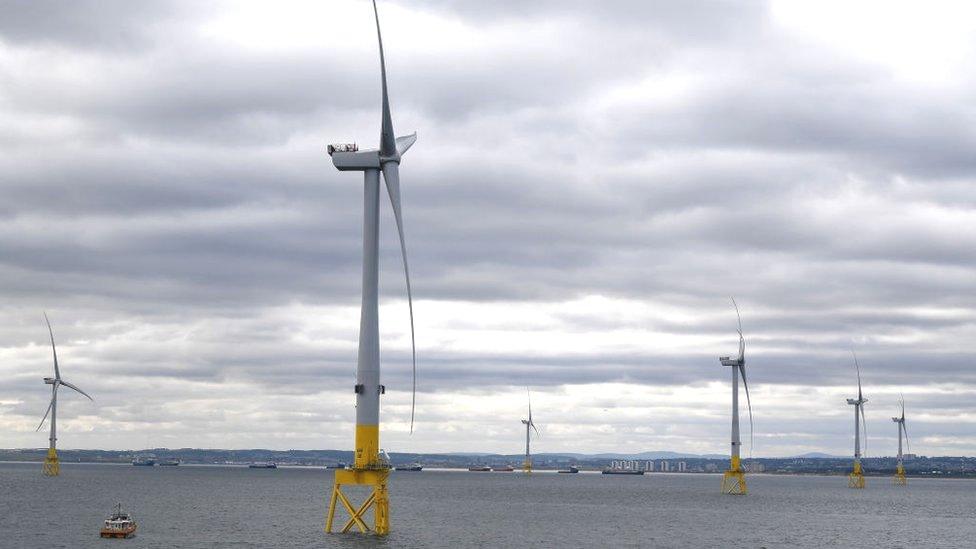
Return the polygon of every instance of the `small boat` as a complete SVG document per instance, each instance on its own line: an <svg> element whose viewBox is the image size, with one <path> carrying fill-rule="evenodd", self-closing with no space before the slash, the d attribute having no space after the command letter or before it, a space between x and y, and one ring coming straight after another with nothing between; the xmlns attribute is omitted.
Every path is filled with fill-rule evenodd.
<svg viewBox="0 0 976 549"><path fill-rule="evenodd" d="M158 462L159 467L160 466L179 466L181 463L181 461L177 459L165 459Z"/></svg>
<svg viewBox="0 0 976 549"><path fill-rule="evenodd" d="M557 471L559 473L574 474L579 473L579 471L578 467L574 466L570 466L570 467L566 469L562 469Z"/></svg>
<svg viewBox="0 0 976 549"><path fill-rule="evenodd" d="M608 475L644 475L644 470L622 469L617 469L609 468L603 470L601 474Z"/></svg>
<svg viewBox="0 0 976 549"><path fill-rule="evenodd" d="M121 509L121 503L118 503L115 511L109 518L105 520L103 526L100 531L100 537L105 538L128 538L134 536L137 528L136 522L132 520L128 513L124 513Z"/></svg>
<svg viewBox="0 0 976 549"><path fill-rule="evenodd" d="M252 469L276 469L277 467L276 463L272 462L266 462L262 463L251 463L248 467Z"/></svg>
<svg viewBox="0 0 976 549"><path fill-rule="evenodd" d="M326 469L344 469L346 468L346 464L345 464L341 462L334 464L330 464L326 466Z"/></svg>
<svg viewBox="0 0 976 549"><path fill-rule="evenodd" d="M475 472L487 472L491 471L491 468L487 466L473 466L468 468L468 471Z"/></svg>
<svg viewBox="0 0 976 549"><path fill-rule="evenodd" d="M421 471L424 467L419 463L412 463L414 464L397 466L395 468L396 471Z"/></svg>
<svg viewBox="0 0 976 549"><path fill-rule="evenodd" d="M154 458L149 456L137 456L131 462L133 466L153 466L157 463Z"/></svg>
<svg viewBox="0 0 976 549"><path fill-rule="evenodd" d="M509 465L504 465L506 466L500 466L492 467L492 471L499 472L513 472L514 468L513 467Z"/></svg>

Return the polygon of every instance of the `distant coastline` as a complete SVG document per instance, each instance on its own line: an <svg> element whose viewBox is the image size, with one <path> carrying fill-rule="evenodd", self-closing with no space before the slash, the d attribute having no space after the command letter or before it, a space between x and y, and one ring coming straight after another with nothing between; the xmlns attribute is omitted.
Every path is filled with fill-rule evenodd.
<svg viewBox="0 0 976 549"><path fill-rule="evenodd" d="M339 450L278 450L256 449L233 450L182 448L154 448L135 450L59 450L62 463L129 464L136 455L153 454L159 459L174 459L188 465L242 466L259 462L274 462L280 466L328 467L352 462L352 452ZM650 469L650 473L717 473L727 467L728 457L713 455L698 456L673 452L644 452L636 454L582 454L574 453L533 455L534 468L541 470L554 470L574 465L585 471L596 471L626 462L631 466ZM787 458L756 458L743 460L745 465L751 473L782 474L846 475L850 471L851 457L808 455ZM476 465L498 466L521 464L522 454L464 453L437 453L423 454L394 452L389 455L393 464L423 463L426 468L463 469ZM916 456L904 462L908 476L930 478L976 478L976 457L938 457ZM46 448L31 449L0 449L0 462L43 462ZM895 468L895 457L870 457L863 460L866 475L887 477Z"/></svg>

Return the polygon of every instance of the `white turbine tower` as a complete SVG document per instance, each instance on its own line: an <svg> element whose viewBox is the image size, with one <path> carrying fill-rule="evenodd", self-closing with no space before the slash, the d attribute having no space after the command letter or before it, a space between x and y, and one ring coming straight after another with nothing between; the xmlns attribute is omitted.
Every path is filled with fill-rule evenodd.
<svg viewBox="0 0 976 549"><path fill-rule="evenodd" d="M59 387L63 385L80 393L93 401L92 397L76 386L62 379L60 374L53 332L48 318L45 312L44 316L48 327L51 341L53 356L55 377L44 377L44 383L52 386L52 394L49 406L36 430L39 431L50 414L51 419L50 424L49 449L42 467L43 475L48 476L58 476L60 471L59 462L56 450L57 430L57 397Z"/></svg>
<svg viewBox="0 0 976 549"><path fill-rule="evenodd" d="M866 452L867 438L866 422L864 414L863 405L868 401L863 395L859 368L859 364L857 360L856 353L852 350L855 365L857 374L858 390L858 395L856 399L847 399L847 403L854 406L855 432L855 443L853 471L849 474L849 488L862 489L866 486L861 464L862 453L861 448L861 429L863 425L864 448Z"/></svg>
<svg viewBox="0 0 976 549"><path fill-rule="evenodd" d="M354 463L351 469L337 470L325 530L331 533L336 501L341 502L351 516L341 531L346 533L355 525L362 533L371 530L362 519L371 506L374 510L374 533L384 535L389 532L389 520L387 482L389 463L381 457L379 445L379 397L386 392L380 381L378 314L378 248L380 185L381 171L390 198L398 232L403 260L410 317L413 366L413 391L410 429L413 430L416 383L416 358L411 290L402 219L398 168L402 155L416 142L416 133L395 138L389 102L384 53L377 8L374 0L373 4L379 48L382 94L382 113L379 149L359 150L355 144L329 145L328 151L336 168L341 171L362 171L364 175L364 206L362 302L356 386L356 425ZM372 494L355 510L340 490L343 484L372 486Z"/></svg>
<svg viewBox="0 0 976 549"><path fill-rule="evenodd" d="M527 388L528 402L528 419L521 420L521 423L525 425L526 433L526 441L525 460L523 466L523 470L527 473L531 473L532 467L530 448L530 428L535 431L538 437L539 433L533 421L531 406L531 396Z"/></svg>
<svg viewBox="0 0 976 549"><path fill-rule="evenodd" d="M745 344L742 331L741 318L734 298L731 299L737 315L739 342L739 352L737 358L725 357L720 357L721 365L732 367L732 412L730 469L725 472L723 476L722 491L727 494L740 495L747 495L747 489L744 472L741 466L740 450L741 446L739 420L738 385L740 373L746 394L750 420L750 448L752 447L753 425L753 419L745 367Z"/></svg>
<svg viewBox="0 0 976 549"><path fill-rule="evenodd" d="M898 443L897 466L896 472L893 480L896 485L906 485L907 483L903 462L903 441L902 436L904 433L904 440L906 445L908 445L908 438L905 415L904 397L900 398L901 410L901 417L892 417L892 421L896 423L898 427Z"/></svg>

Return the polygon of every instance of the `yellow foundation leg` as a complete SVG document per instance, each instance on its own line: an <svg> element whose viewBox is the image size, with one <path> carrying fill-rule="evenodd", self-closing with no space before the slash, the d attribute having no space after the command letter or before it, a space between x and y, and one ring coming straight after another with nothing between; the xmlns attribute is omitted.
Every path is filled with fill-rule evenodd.
<svg viewBox="0 0 976 549"><path fill-rule="evenodd" d="M523 464L523 471L526 473L531 473L532 471L532 463L530 459L526 459Z"/></svg>
<svg viewBox="0 0 976 549"><path fill-rule="evenodd" d="M893 483L896 485L900 485L902 486L907 485L907 480L904 469L903 465L899 464L897 468L895 476L893 478Z"/></svg>
<svg viewBox="0 0 976 549"><path fill-rule="evenodd" d="M371 532L377 535L386 535L389 531L389 501L386 483L389 469L349 469L335 471L335 482L330 502L325 531L332 534L337 502L342 506L350 517L338 532L344 533L349 532L354 526L362 533ZM340 488L344 485L372 486L370 494L358 508L354 508ZM367 512L373 508L373 528L368 525L365 520Z"/></svg>
<svg viewBox="0 0 976 549"><path fill-rule="evenodd" d="M59 460L55 448L49 448L47 455L43 464L42 469L44 476L58 476L60 471Z"/></svg>
<svg viewBox="0 0 976 549"><path fill-rule="evenodd" d="M732 457L730 465L730 469L724 472L723 476L722 487L723 493L733 495L747 495L747 487L744 472L741 467L740 457Z"/></svg>
<svg viewBox="0 0 976 549"><path fill-rule="evenodd" d="M860 463L855 463L853 471L849 475L848 487L854 489L863 489L865 486L865 480Z"/></svg>

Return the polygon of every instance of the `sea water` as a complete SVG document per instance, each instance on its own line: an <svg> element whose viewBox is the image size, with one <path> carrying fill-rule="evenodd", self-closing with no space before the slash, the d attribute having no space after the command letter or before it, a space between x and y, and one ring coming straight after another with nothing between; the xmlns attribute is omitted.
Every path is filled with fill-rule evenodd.
<svg viewBox="0 0 976 549"><path fill-rule="evenodd" d="M888 477L868 477L866 490L848 490L845 477L748 475L749 496L722 495L720 474L650 474L643 476L606 476L597 474L515 473L479 473L460 471L393 472L390 476L391 534L383 539L360 535L324 534L324 520L332 484L332 471L316 468L253 469L225 466L134 467L129 465L62 464L60 478L43 478L40 463L0 463L0 547L21 548L225 548L378 547L401 548L525 547L821 548L826 547L924 548L976 548L976 480L910 479L907 487L894 486ZM98 537L99 526L119 501L139 524L137 537L127 540L103 540Z"/></svg>

